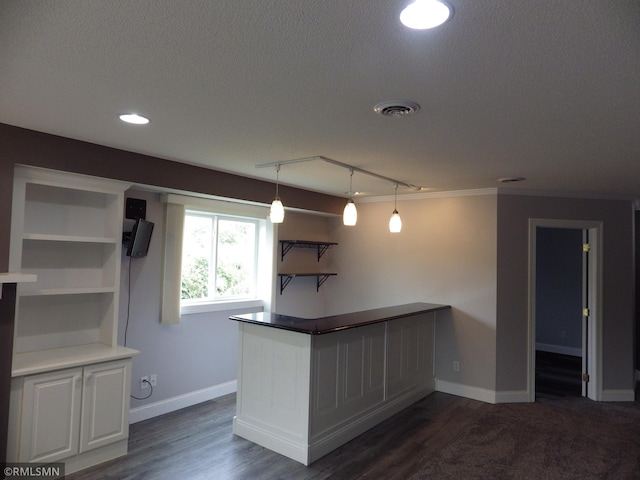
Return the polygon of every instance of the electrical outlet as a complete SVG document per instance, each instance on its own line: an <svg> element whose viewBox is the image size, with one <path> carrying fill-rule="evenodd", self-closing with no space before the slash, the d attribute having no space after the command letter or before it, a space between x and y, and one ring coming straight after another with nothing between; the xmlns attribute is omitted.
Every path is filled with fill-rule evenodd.
<svg viewBox="0 0 640 480"><path fill-rule="evenodd" d="M453 371L457 371L456 372L460 370L460 366L459 361L453 361Z"/></svg>
<svg viewBox="0 0 640 480"><path fill-rule="evenodd" d="M141 389L145 389L149 388L149 377L147 376L142 376L140 379L140 387Z"/></svg>
<svg viewBox="0 0 640 480"><path fill-rule="evenodd" d="M152 387L155 387L157 384L157 374L151 374L150 377L150 383Z"/></svg>

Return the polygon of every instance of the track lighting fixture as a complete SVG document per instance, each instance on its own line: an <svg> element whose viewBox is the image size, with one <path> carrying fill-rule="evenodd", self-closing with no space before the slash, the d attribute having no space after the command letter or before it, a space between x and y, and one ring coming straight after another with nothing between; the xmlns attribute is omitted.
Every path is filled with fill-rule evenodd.
<svg viewBox="0 0 640 480"><path fill-rule="evenodd" d="M284 218L284 208L278 196L279 179L278 175L281 164L288 164L301 163L318 160L343 168L348 169L350 173L349 198L344 208L343 215L343 224L347 226L355 226L357 222L357 211L356 206L353 200L353 175L355 171L367 175L377 178L381 180L391 182L395 184L394 208L389 223L389 229L391 233L396 233L401 231L402 223L400 216L397 210L397 190L400 184L416 192L425 191L424 187L419 186L388 177L377 174L373 172L322 156L315 156L263 164L255 166L258 168L270 167L275 166L277 171L276 184L276 196L271 206L270 217L272 223L282 223Z"/></svg>

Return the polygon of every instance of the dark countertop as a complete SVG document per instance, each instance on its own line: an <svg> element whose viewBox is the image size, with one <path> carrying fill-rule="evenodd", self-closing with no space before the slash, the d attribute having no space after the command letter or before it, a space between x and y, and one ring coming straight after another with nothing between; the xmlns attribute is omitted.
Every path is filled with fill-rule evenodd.
<svg viewBox="0 0 640 480"><path fill-rule="evenodd" d="M283 329L306 334L325 334L358 327L435 311L450 309L450 305L445 305L426 303L413 303L409 304L381 308L332 316L313 319L308 319L277 314L262 312L230 316L231 320Z"/></svg>

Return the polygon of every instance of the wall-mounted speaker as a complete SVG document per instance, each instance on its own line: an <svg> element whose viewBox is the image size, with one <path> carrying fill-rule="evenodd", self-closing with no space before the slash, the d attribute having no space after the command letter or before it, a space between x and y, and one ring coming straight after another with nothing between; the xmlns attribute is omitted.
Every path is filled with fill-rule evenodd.
<svg viewBox="0 0 640 480"><path fill-rule="evenodd" d="M125 217L127 219L134 219L134 220L146 218L146 200L140 199L130 198L126 198Z"/></svg>

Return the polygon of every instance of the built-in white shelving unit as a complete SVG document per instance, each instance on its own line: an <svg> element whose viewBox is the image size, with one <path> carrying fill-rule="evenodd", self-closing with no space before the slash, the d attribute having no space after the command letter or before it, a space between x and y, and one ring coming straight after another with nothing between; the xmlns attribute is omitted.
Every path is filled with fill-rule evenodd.
<svg viewBox="0 0 640 480"><path fill-rule="evenodd" d="M9 453L12 461L66 461L68 472L126 453L131 358L139 352L117 344L117 336L123 206L126 184L92 177L27 167L16 167L14 184L10 256L10 270L37 277L36 281L18 284L16 306ZM76 449L70 443L82 445L88 422L97 422L90 427L98 429L95 433L113 440L89 443ZM47 434L60 418L74 419L64 425L67 435ZM89 394L93 405L101 405L100 411L80 412L78 402L89 407L84 398ZM61 384L58 377L68 379Z"/></svg>

